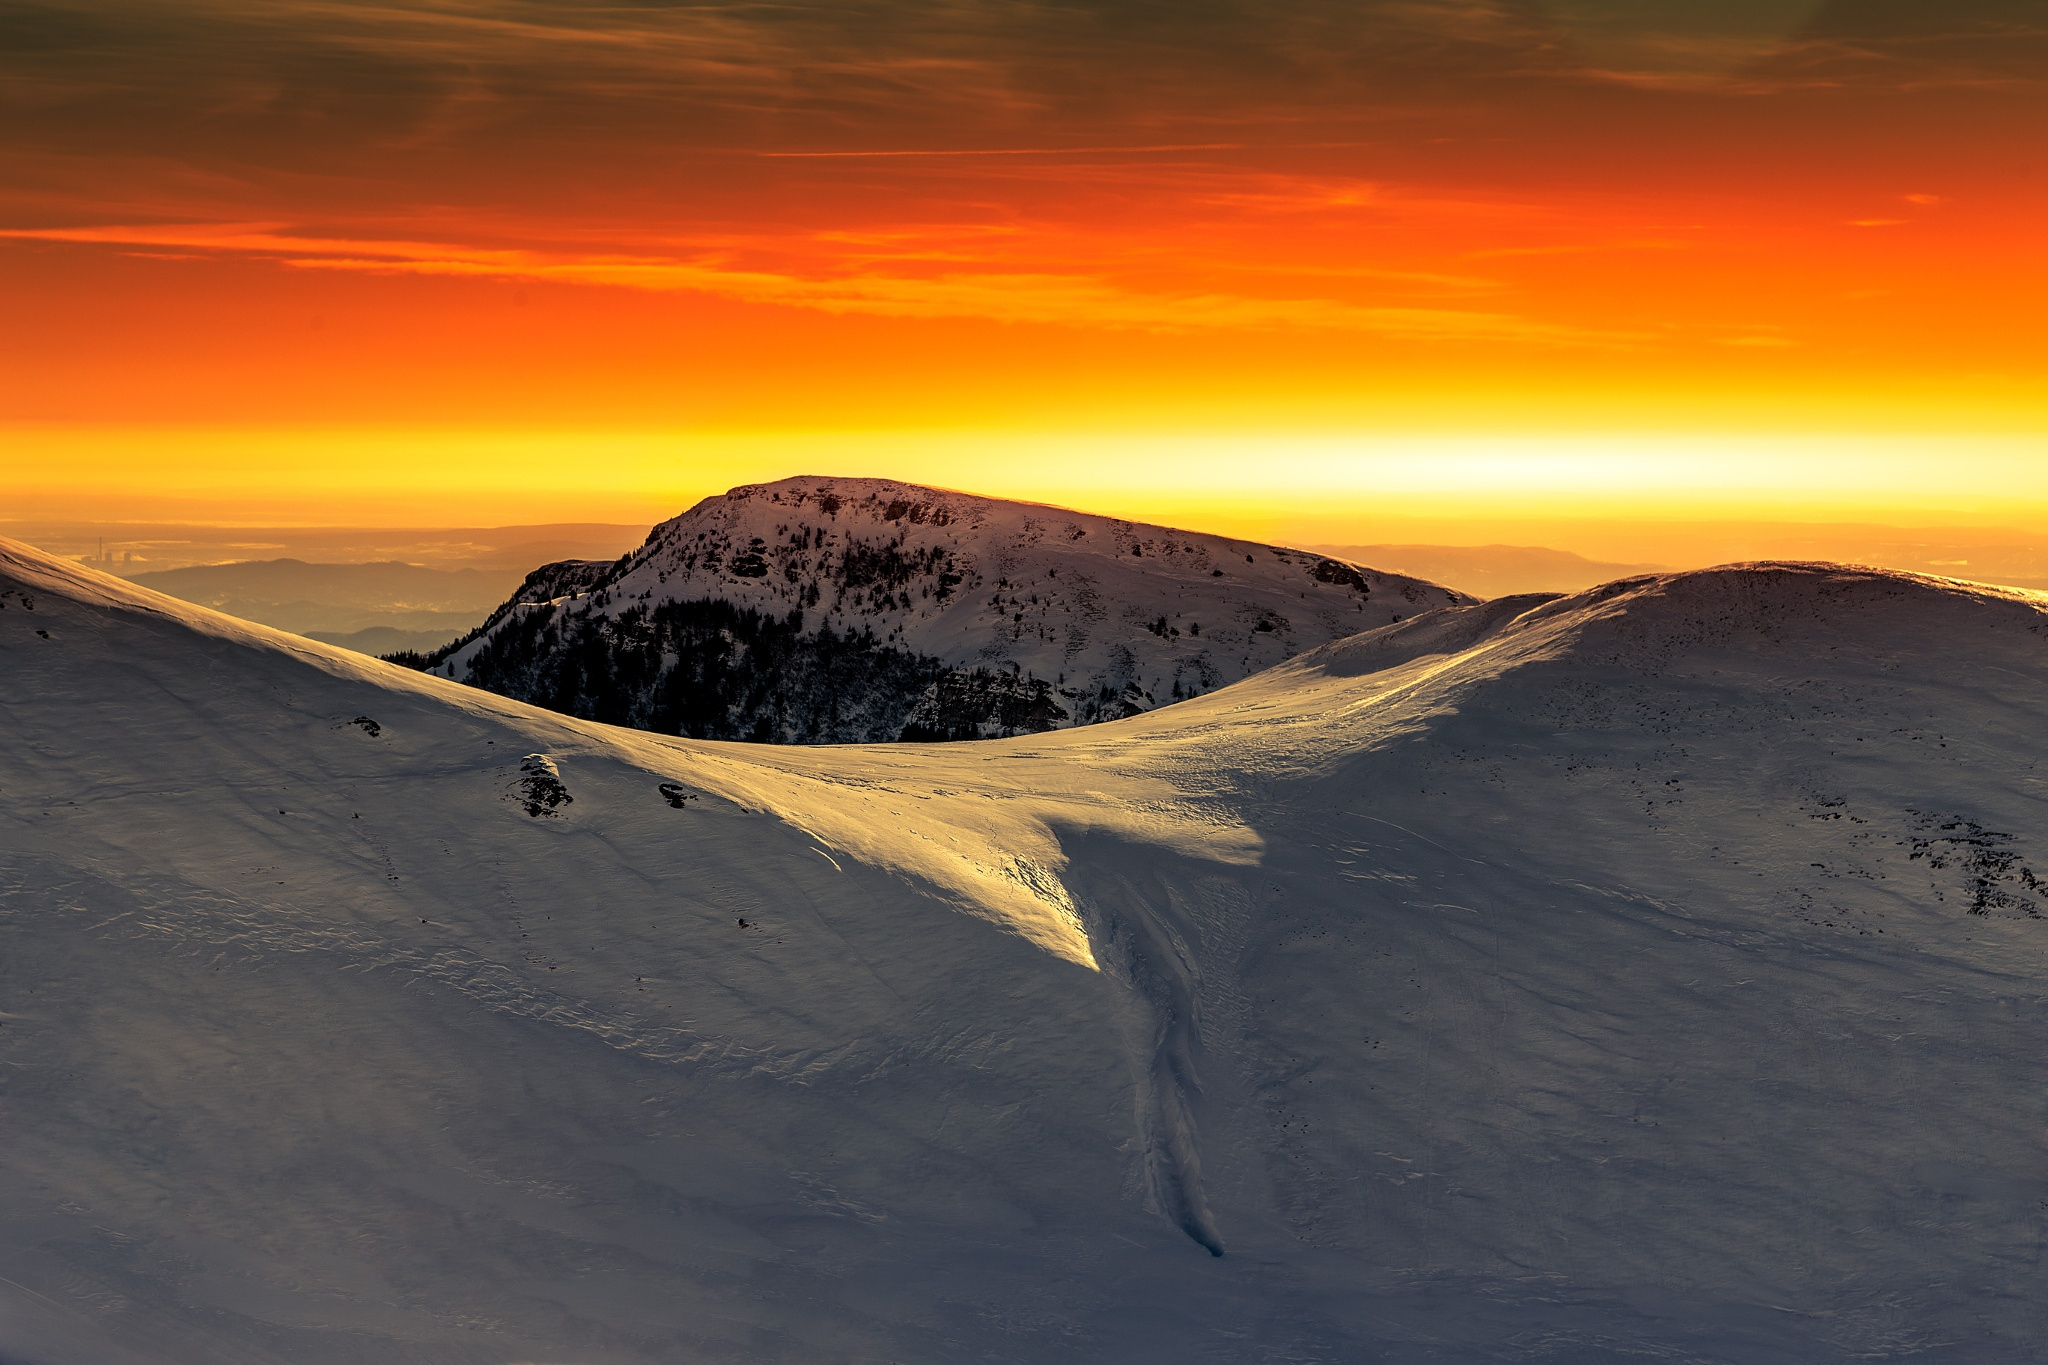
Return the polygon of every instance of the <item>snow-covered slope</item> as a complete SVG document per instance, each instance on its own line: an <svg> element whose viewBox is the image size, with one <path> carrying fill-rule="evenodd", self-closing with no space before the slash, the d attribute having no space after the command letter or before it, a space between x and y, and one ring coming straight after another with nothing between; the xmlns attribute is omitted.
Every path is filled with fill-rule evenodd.
<svg viewBox="0 0 2048 1365"><path fill-rule="evenodd" d="M588 718L702 737L812 742L993 737L1120 718L1216 690L1313 646L1470 598L1445 588L1300 551L882 480L806 477L732 489L653 529L646 544L601 574L581 563L542 570L478 632L431 658L435 673Z"/></svg>
<svg viewBox="0 0 2048 1365"><path fill-rule="evenodd" d="M1747 566L1443 610L1319 649L1222 692L1115 724L968 745L805 748L693 742L581 722L190 608L13 546L0 547L0 697L9 743L0 790L0 1355L12 1362L905 1362L2029 1360L2048 1348L2040 1259L2048 1222L2041 1100L2047 1000L2048 599L1929 579L1810 566Z"/></svg>

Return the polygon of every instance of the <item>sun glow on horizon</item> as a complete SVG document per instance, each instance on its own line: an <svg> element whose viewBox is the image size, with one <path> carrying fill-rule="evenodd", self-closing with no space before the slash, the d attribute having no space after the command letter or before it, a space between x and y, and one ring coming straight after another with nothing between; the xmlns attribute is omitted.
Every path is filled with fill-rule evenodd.
<svg viewBox="0 0 2048 1365"><path fill-rule="evenodd" d="M39 428L8 433L17 460L10 516L294 525L476 525L579 521L650 524L731 487L801 474L878 477L1258 538L1349 535L1404 520L1494 528L1562 521L1866 521L1899 524L2019 525L2048 511L2048 438L2013 434L1895 435L1592 433L1227 434L1062 432L678 433L103 431Z"/></svg>
<svg viewBox="0 0 2048 1365"><path fill-rule="evenodd" d="M2037 149L2048 132L2045 64L1997 13L1846 5L1688 6L1214 5L1193 16L1104 0L1075 8L875 5L845 15L739 6L453 8L407 4L362 11L288 1L263 11L84 0L93 22L48 28L0 62L36 100L0 144L0 428L9 516L58 507L110 515L433 521L573 516L646 522L734 484L813 470L883 475L1166 520L1269 527L1381 515L2019 519L2047 502L2048 332Z"/></svg>

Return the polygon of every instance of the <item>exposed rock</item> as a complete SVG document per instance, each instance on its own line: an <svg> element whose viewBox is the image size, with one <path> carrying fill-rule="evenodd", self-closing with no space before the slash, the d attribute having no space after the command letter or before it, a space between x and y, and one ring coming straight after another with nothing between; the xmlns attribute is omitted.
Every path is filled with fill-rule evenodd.
<svg viewBox="0 0 2048 1365"><path fill-rule="evenodd" d="M520 761L520 776L513 780L509 797L531 817L557 816L562 806L572 803L573 798L562 781L557 765L547 755L535 753L524 756Z"/></svg>

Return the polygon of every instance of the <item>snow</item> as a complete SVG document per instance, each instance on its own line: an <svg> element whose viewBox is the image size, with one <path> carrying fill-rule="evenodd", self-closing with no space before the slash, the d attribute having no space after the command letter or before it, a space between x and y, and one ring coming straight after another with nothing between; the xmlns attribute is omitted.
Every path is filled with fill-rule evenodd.
<svg viewBox="0 0 2048 1365"><path fill-rule="evenodd" d="M654 528L644 546L598 577L588 565L567 565L559 595L531 582L478 633L436 660L436 672L524 697L551 696L560 688L527 680L507 689L494 674L476 675L479 656L520 617L547 612L565 651L574 652L572 621L617 621L670 603L718 600L780 620L799 612L807 631L872 632L879 643L960 670L982 670L1049 684L1059 711L1050 728L1124 716L1217 689L1316 645L1470 598L1449 588L1296 550L886 480L808 476L732 489ZM896 738L915 692L862 718L831 738ZM962 700L987 704L983 681ZM941 707L937 692L927 692L925 711ZM621 636L605 636L616 655Z"/></svg>
<svg viewBox="0 0 2048 1365"><path fill-rule="evenodd" d="M1227 689L1126 721L975 744L808 748L693 742L580 722L185 605L14 544L0 542L0 654L9 749L0 804L0 1355L11 1362L1316 1361L2030 1359L2048 1343L2039 1279L2048 1179L2041 1149L2048 597L1840 566L1748 565L1441 610L1327 645Z"/></svg>

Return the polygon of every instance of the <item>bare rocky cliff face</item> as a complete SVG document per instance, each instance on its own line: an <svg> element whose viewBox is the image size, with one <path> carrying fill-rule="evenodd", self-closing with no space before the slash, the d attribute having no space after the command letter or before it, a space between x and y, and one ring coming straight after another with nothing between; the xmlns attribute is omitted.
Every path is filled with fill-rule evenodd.
<svg viewBox="0 0 2048 1365"><path fill-rule="evenodd" d="M805 477L734 489L656 527L642 547L614 563L572 561L543 567L474 634L419 662L433 673L592 720L694 737L797 743L972 739L1033 733L1136 715L1228 685L1312 647L1471 598L1434 584L1295 550L883 480Z"/></svg>

